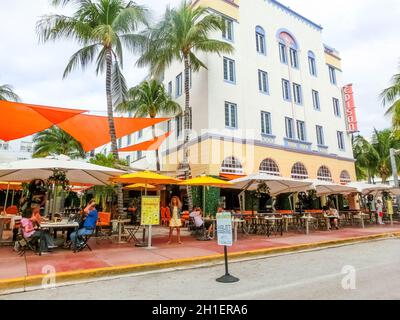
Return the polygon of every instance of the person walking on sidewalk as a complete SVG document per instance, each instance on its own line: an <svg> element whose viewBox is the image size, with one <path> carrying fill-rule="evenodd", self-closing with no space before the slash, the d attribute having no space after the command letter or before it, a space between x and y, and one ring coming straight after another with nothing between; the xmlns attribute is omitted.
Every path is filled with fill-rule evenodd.
<svg viewBox="0 0 400 320"><path fill-rule="evenodd" d="M169 226L170 227L168 244L172 243L173 230L176 229L177 233L178 243L182 244L180 237L180 229L182 226L181 216L182 204L180 200L177 196L174 196L171 200L170 208L172 215Z"/></svg>
<svg viewBox="0 0 400 320"><path fill-rule="evenodd" d="M382 225L386 224L383 221L383 203L381 199L377 199L376 210L377 210L378 224Z"/></svg>

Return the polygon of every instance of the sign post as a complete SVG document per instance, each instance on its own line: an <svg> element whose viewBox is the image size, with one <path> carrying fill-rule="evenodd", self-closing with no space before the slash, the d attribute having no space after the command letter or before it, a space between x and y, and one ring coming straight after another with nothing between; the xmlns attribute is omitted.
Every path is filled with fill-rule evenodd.
<svg viewBox="0 0 400 320"><path fill-rule="evenodd" d="M221 283L234 283L239 281L239 279L229 274L228 265L228 260L227 247L233 245L232 226L232 220L231 213L227 212L217 213L217 229L218 245L224 246L225 271L225 275L215 280Z"/></svg>
<svg viewBox="0 0 400 320"><path fill-rule="evenodd" d="M152 248L152 225L160 225L160 219L159 215L160 209L160 196L142 196L141 203L141 226L148 226L148 248Z"/></svg>

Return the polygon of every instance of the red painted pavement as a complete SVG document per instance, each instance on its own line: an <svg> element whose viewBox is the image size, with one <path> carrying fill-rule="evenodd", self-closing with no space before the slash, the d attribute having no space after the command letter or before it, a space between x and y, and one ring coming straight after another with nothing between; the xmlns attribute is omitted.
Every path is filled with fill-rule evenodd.
<svg viewBox="0 0 400 320"><path fill-rule="evenodd" d="M86 251L75 254L71 251L58 248L51 254L38 256L32 252L28 252L25 257L20 257L14 252L12 247L0 247L0 279L14 278L41 274L46 266L53 266L57 272L76 271L97 268L167 261L177 259L198 257L219 254L223 253L223 248L219 247L215 241L202 242L196 240L183 230L182 245L176 244L176 237L173 244L167 245L168 229L156 228L153 240L154 249L138 248L130 244L116 244L104 239L96 243L95 239L91 240L92 252ZM394 232L400 232L400 224L393 226L372 226L365 229L355 228L346 228L336 231L321 231L313 232L309 235L298 233L285 233L283 237L275 236L268 238L264 236L246 235L239 234L239 238L233 247L228 250L232 252L240 252L261 249L281 247L357 237Z"/></svg>

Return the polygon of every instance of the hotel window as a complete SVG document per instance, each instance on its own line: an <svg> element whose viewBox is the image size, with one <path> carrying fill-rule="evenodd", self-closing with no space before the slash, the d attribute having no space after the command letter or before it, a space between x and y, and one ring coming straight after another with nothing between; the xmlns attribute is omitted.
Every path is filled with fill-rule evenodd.
<svg viewBox="0 0 400 320"><path fill-rule="evenodd" d="M241 163L237 158L233 157L227 157L223 162L221 166L221 173L234 174L243 174L243 168Z"/></svg>
<svg viewBox="0 0 400 320"><path fill-rule="evenodd" d="M299 69L298 54L298 53L296 49L292 48L290 48L290 57L291 65L292 67L297 69L298 67Z"/></svg>
<svg viewBox="0 0 400 320"><path fill-rule="evenodd" d="M141 159L142 157L143 159L143 152L141 151L137 151L137 160Z"/></svg>
<svg viewBox="0 0 400 320"><path fill-rule="evenodd" d="M260 92L268 94L269 92L268 77L268 73L264 71L260 70L258 70L258 78L259 90Z"/></svg>
<svg viewBox="0 0 400 320"><path fill-rule="evenodd" d="M131 163L131 156L129 155L127 156L126 157L126 161L128 165L129 167Z"/></svg>
<svg viewBox="0 0 400 320"><path fill-rule="evenodd" d="M337 133L338 146L339 150L343 151L345 150L344 133L339 131Z"/></svg>
<svg viewBox="0 0 400 320"><path fill-rule="evenodd" d="M32 148L33 144L34 143L27 141L22 141L20 147L20 151L23 152L32 152L33 146Z"/></svg>
<svg viewBox="0 0 400 320"><path fill-rule="evenodd" d="M172 96L172 92L173 88L172 86L172 82L171 80L168 84L168 92L169 96Z"/></svg>
<svg viewBox="0 0 400 320"><path fill-rule="evenodd" d="M317 144L319 146L324 146L325 144L324 138L324 134L323 127L318 125L316 127Z"/></svg>
<svg viewBox="0 0 400 320"><path fill-rule="evenodd" d="M337 117L341 117L340 107L340 103L338 99L337 98L333 98L333 103L334 115Z"/></svg>
<svg viewBox="0 0 400 320"><path fill-rule="evenodd" d="M226 128L237 129L237 105L229 102L225 102L225 126Z"/></svg>
<svg viewBox="0 0 400 320"><path fill-rule="evenodd" d="M235 83L236 79L235 72L235 61L231 59L224 57L223 60L224 76L224 80L231 83Z"/></svg>
<svg viewBox="0 0 400 320"><path fill-rule="evenodd" d="M302 104L302 90L301 85L294 83L293 85L294 101L297 104Z"/></svg>
<svg viewBox="0 0 400 320"><path fill-rule="evenodd" d="M137 134L137 138L140 139L143 137L143 130L139 130Z"/></svg>
<svg viewBox="0 0 400 320"><path fill-rule="evenodd" d="M273 134L272 133L271 124L271 114L268 112L261 111L261 130L262 134L269 135Z"/></svg>
<svg viewBox="0 0 400 320"><path fill-rule="evenodd" d="M283 43L279 43L279 47L280 61L285 64L289 63L288 62L287 52L287 48L285 44Z"/></svg>
<svg viewBox="0 0 400 320"><path fill-rule="evenodd" d="M127 145L130 146L131 144L131 134L127 136Z"/></svg>
<svg viewBox="0 0 400 320"><path fill-rule="evenodd" d="M122 138L119 138L118 141L118 148L121 148L122 146Z"/></svg>
<svg viewBox="0 0 400 320"><path fill-rule="evenodd" d="M294 139L294 128L293 119L291 118L286 117L285 120L285 124L286 138L290 139Z"/></svg>
<svg viewBox="0 0 400 320"><path fill-rule="evenodd" d="M330 66L329 67L329 75L331 84L336 85L337 85L336 69L334 67Z"/></svg>
<svg viewBox="0 0 400 320"><path fill-rule="evenodd" d="M345 184L347 184L351 182L351 178L349 173L347 173L349 172L345 170L341 172L340 177L340 183Z"/></svg>
<svg viewBox="0 0 400 320"><path fill-rule="evenodd" d="M320 111L320 101L319 92L315 90L312 90L312 94L313 104L314 109Z"/></svg>
<svg viewBox="0 0 400 320"><path fill-rule="evenodd" d="M183 117L181 116L177 116L175 117L176 131L176 136L177 138L180 137L181 133L182 133L182 129Z"/></svg>
<svg viewBox="0 0 400 320"><path fill-rule="evenodd" d="M286 101L291 101L291 95L290 82L288 80L282 79L282 85L283 99Z"/></svg>
<svg viewBox="0 0 400 320"><path fill-rule="evenodd" d="M233 20L225 18L224 19L225 24L225 28L222 32L222 35L223 39L230 41L233 41L234 36L233 26L234 28Z"/></svg>
<svg viewBox="0 0 400 320"><path fill-rule="evenodd" d="M280 172L279 168L277 164L274 160L270 159L265 159L260 165L259 171L261 172L259 173L263 173L275 176L280 176Z"/></svg>
<svg viewBox="0 0 400 320"><path fill-rule="evenodd" d="M176 97L180 97L181 96L183 91L182 86L183 86L182 77L182 73L180 73L176 78Z"/></svg>
<svg viewBox="0 0 400 320"><path fill-rule="evenodd" d="M297 163L292 167L291 174L291 178L298 180L305 180L309 178L308 172L305 166L301 163Z"/></svg>
<svg viewBox="0 0 400 320"><path fill-rule="evenodd" d="M309 69L311 75L313 76L317 76L316 60L315 55L312 51L309 51L308 55Z"/></svg>
<svg viewBox="0 0 400 320"><path fill-rule="evenodd" d="M330 170L325 166L321 166L318 171L317 174L317 179L321 181L325 181L332 182L332 176Z"/></svg>
<svg viewBox="0 0 400 320"><path fill-rule="evenodd" d="M257 52L265 55L266 53L266 47L265 32L263 28L259 26L257 26L256 29L256 44Z"/></svg>
<svg viewBox="0 0 400 320"><path fill-rule="evenodd" d="M299 121L298 119L297 124L297 134L298 140L305 142L306 140L306 133L305 122L303 121Z"/></svg>

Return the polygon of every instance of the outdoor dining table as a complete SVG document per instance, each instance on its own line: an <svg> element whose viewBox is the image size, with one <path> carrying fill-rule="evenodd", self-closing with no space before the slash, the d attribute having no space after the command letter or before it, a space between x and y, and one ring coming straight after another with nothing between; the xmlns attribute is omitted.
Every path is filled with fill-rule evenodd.
<svg viewBox="0 0 400 320"><path fill-rule="evenodd" d="M234 241L237 242L238 238L238 228L239 224L247 222L245 221L247 220L236 218L234 218L232 222L233 222L234 236Z"/></svg>
<svg viewBox="0 0 400 320"><path fill-rule="evenodd" d="M309 225L310 221L315 220L317 219L311 216L301 216L300 219L304 221L305 225L305 231L306 235L309 235Z"/></svg>
<svg viewBox="0 0 400 320"><path fill-rule="evenodd" d="M279 235L283 236L283 218L281 217L277 217L273 216L275 217L265 217L263 218L266 223L266 234L268 238L271 236L273 229L274 224L276 224L278 229L276 230L281 234Z"/></svg>
<svg viewBox="0 0 400 320"><path fill-rule="evenodd" d="M118 225L118 243L120 244L124 244L128 242L124 241L121 240L122 236L122 228L124 224L129 223L132 221L129 219L114 219L116 220L111 220L111 223L117 223Z"/></svg>
<svg viewBox="0 0 400 320"><path fill-rule="evenodd" d="M54 230L73 229L77 232L79 228L79 224L80 223L76 222L60 221L62 222L48 222L40 223L39 230L43 231L48 230ZM40 239L40 241L44 241L44 233L42 232ZM39 244L39 256L43 255L42 254L41 247ZM74 251L75 253L77 247L75 242ZM78 237L76 237L76 242L78 239Z"/></svg>
<svg viewBox="0 0 400 320"><path fill-rule="evenodd" d="M204 220L204 221L208 221L212 223L213 228L212 235L212 239L215 239L216 233L216 220L217 222L216 218L209 217L205 217Z"/></svg>
<svg viewBox="0 0 400 320"><path fill-rule="evenodd" d="M22 219L22 217L21 216L11 215L0 215L0 242L3 242L3 235L5 222L8 220L11 220L11 227L12 229L15 223L16 222Z"/></svg>

